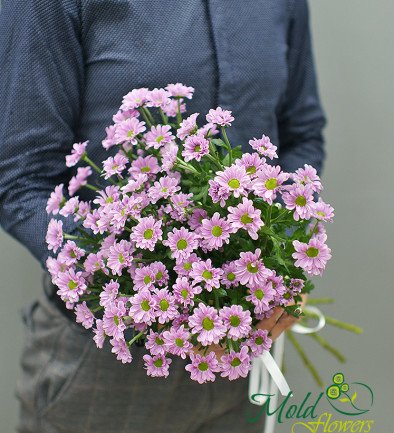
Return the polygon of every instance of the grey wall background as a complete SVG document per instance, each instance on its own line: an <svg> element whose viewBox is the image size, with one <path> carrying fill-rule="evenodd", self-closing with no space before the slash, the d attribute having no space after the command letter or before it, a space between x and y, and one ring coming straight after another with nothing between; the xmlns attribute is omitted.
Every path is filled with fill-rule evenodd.
<svg viewBox="0 0 394 433"><path fill-rule="evenodd" d="M362 326L366 331L360 336L330 328L322 331L322 335L334 343L346 353L348 361L345 367L336 362L306 337L300 337L327 383L336 371L343 371L350 380L365 382L373 388L376 400L373 409L366 418L375 420L375 428L371 431L389 432L392 421L390 417L393 349L392 283L394 206L392 198L394 151L392 127L394 120L394 55L394 29L392 22L394 3L390 0L375 2L368 0L310 0L315 53L320 83L320 92L329 121L326 131L328 158L324 175L324 199L334 205L336 212L336 223L329 227L329 244L333 251L333 258L323 278L317 280L316 296L334 296L337 304L324 308L327 313ZM25 249L4 233L0 233L0 432L14 433L18 410L14 392L23 333L18 310L33 299L41 289L41 269ZM306 390L319 392L291 347L287 342L287 378L296 395L305 395ZM290 430L290 423L276 429L280 433Z"/></svg>

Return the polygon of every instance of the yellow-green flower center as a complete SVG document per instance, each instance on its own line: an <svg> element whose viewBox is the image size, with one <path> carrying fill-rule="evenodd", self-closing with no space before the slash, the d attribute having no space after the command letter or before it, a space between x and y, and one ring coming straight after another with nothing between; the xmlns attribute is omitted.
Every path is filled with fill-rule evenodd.
<svg viewBox="0 0 394 433"><path fill-rule="evenodd" d="M183 347L184 345L184 341L180 338L176 338L175 340L175 344L179 347Z"/></svg>
<svg viewBox="0 0 394 433"><path fill-rule="evenodd" d="M262 289L257 289L255 292L255 296L258 300L262 300L264 296L264 293Z"/></svg>
<svg viewBox="0 0 394 433"><path fill-rule="evenodd" d="M241 218L241 222L244 224L248 224L253 223L253 218L249 217L249 215L247 214L243 214Z"/></svg>
<svg viewBox="0 0 394 433"><path fill-rule="evenodd" d="M228 186L231 188L236 189L240 187L240 182L239 180L234 178L235 179L231 179L228 183Z"/></svg>
<svg viewBox="0 0 394 433"><path fill-rule="evenodd" d="M202 325L203 329L208 331L213 329L214 327L214 322L210 319L207 317L205 317L202 322Z"/></svg>
<svg viewBox="0 0 394 433"><path fill-rule="evenodd" d="M151 310L150 309L149 301L147 300L143 300L140 305L141 305L142 310L147 311Z"/></svg>
<svg viewBox="0 0 394 433"><path fill-rule="evenodd" d="M202 276L203 278L208 280L212 279L213 275L212 272L211 272L207 270L205 270L202 274Z"/></svg>
<svg viewBox="0 0 394 433"><path fill-rule="evenodd" d="M130 137L134 137L134 135L135 135L133 130L130 130L129 132L128 130L127 137L132 138Z"/></svg>
<svg viewBox="0 0 394 433"><path fill-rule="evenodd" d="M118 326L119 324L119 318L116 314L113 318L115 325Z"/></svg>
<svg viewBox="0 0 394 433"><path fill-rule="evenodd" d="M188 295L188 291L185 289L184 288L181 292L182 297L185 299L187 299Z"/></svg>
<svg viewBox="0 0 394 433"><path fill-rule="evenodd" d="M223 231L222 227L221 227L217 225L215 226L213 226L211 231L212 235L216 237L220 237L222 235Z"/></svg>
<svg viewBox="0 0 394 433"><path fill-rule="evenodd" d="M155 361L154 362L155 367L162 367L163 363L163 360L160 358Z"/></svg>
<svg viewBox="0 0 394 433"><path fill-rule="evenodd" d="M123 264L125 260L123 254L121 253L119 253L118 258L119 263Z"/></svg>
<svg viewBox="0 0 394 433"><path fill-rule="evenodd" d="M296 205L299 206L303 207L305 206L307 202L305 197L301 195L297 197L295 201Z"/></svg>
<svg viewBox="0 0 394 433"><path fill-rule="evenodd" d="M242 364L241 363L241 362L239 358L234 358L231 362L231 366L236 367Z"/></svg>
<svg viewBox="0 0 394 433"><path fill-rule="evenodd" d="M275 178L270 178L265 182L265 186L267 190L274 190L277 186L277 179Z"/></svg>
<svg viewBox="0 0 394 433"><path fill-rule="evenodd" d="M255 166L251 166L246 169L247 174L255 174L256 172L256 168Z"/></svg>
<svg viewBox="0 0 394 433"><path fill-rule="evenodd" d="M148 229L144 231L143 237L147 240L148 240L152 239L153 235L153 231L152 229Z"/></svg>
<svg viewBox="0 0 394 433"><path fill-rule="evenodd" d="M234 281L235 279L235 274L233 272L229 272L227 275L227 279L230 281Z"/></svg>
<svg viewBox="0 0 394 433"><path fill-rule="evenodd" d="M206 362L201 362L198 367L200 371L204 371L208 370L208 363Z"/></svg>
<svg viewBox="0 0 394 433"><path fill-rule="evenodd" d="M150 172L150 168L149 166L145 166L141 168L141 173L145 173Z"/></svg>
<svg viewBox="0 0 394 433"><path fill-rule="evenodd" d="M71 290L73 290L77 288L78 284L78 283L72 280L70 280L68 284L68 288Z"/></svg>
<svg viewBox="0 0 394 433"><path fill-rule="evenodd" d="M162 345L164 344L164 340L158 337L155 338L155 343L158 345Z"/></svg>
<svg viewBox="0 0 394 433"><path fill-rule="evenodd" d="M313 247L309 247L306 251L307 256L311 258L314 258L318 256L319 252L319 250L317 248Z"/></svg>
<svg viewBox="0 0 394 433"><path fill-rule="evenodd" d="M152 282L152 278L148 275L146 275L143 280L145 282L143 283L147 285Z"/></svg>
<svg viewBox="0 0 394 433"><path fill-rule="evenodd" d="M249 263L248 262L247 267L248 272L253 273L257 273L258 271L258 266L253 264L254 263Z"/></svg>
<svg viewBox="0 0 394 433"><path fill-rule="evenodd" d="M191 270L192 266L192 263L190 262L185 262L183 266L184 270L188 271Z"/></svg>
<svg viewBox="0 0 394 433"><path fill-rule="evenodd" d="M184 239L180 239L177 243L177 249L179 250L183 250L187 248L188 244L186 240Z"/></svg>
<svg viewBox="0 0 394 433"><path fill-rule="evenodd" d="M163 311L167 311L167 310L169 306L169 302L165 299L163 299L159 302L160 308Z"/></svg>
<svg viewBox="0 0 394 433"><path fill-rule="evenodd" d="M229 321L230 321L230 325L234 327L235 327L239 326L240 322L241 322L239 316L231 315Z"/></svg>
<svg viewBox="0 0 394 433"><path fill-rule="evenodd" d="M256 345L260 345L263 344L264 340L263 339L261 336L259 336L255 338L255 343Z"/></svg>
<svg viewBox="0 0 394 433"><path fill-rule="evenodd" d="M200 145L196 145L194 149L195 152L200 152L201 150L201 146Z"/></svg>
<svg viewBox="0 0 394 433"><path fill-rule="evenodd" d="M157 281L162 279L163 275L163 274L160 270L155 276L155 278Z"/></svg>
<svg viewBox="0 0 394 433"><path fill-rule="evenodd" d="M164 136L162 135L158 136L156 139L157 143L160 143L164 138Z"/></svg>

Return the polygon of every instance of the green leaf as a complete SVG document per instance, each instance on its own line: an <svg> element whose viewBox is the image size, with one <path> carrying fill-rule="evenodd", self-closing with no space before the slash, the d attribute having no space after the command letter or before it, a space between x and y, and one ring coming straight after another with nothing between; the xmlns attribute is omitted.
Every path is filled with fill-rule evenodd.
<svg viewBox="0 0 394 433"><path fill-rule="evenodd" d="M211 143L215 145L215 146L222 147L226 148L226 145L223 140L219 139L213 139L212 138Z"/></svg>

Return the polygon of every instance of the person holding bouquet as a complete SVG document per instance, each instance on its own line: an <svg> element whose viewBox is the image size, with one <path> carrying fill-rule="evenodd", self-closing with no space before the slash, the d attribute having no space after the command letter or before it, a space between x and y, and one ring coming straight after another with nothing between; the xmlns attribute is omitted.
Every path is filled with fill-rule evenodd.
<svg viewBox="0 0 394 433"><path fill-rule="evenodd" d="M68 183L73 175L73 163L64 164L65 157L72 155L72 144L89 142L89 160L94 168L109 156L105 149L112 131L103 132L110 122L122 120L126 110L120 111L112 118L123 98L131 89L164 87L167 83L186 83L195 89L195 97L187 102L190 113L207 113L210 108L219 106L232 111L236 120L227 137L246 153L252 152L250 138L267 134L278 149L278 162L286 173L308 164L321 173L325 154L322 135L325 118L319 99L310 36L308 8L305 0L274 0L239 4L232 0L153 1L117 0L56 0L50 3L40 0L17 2L4 0L0 14L0 104L0 222L3 228L27 247L45 269L48 257L46 234L49 221L48 197L56 186ZM160 432L180 433L261 432L264 419L248 424L245 414L260 410L247 402L247 377L231 381L222 377L202 385L190 380L186 359L178 358L172 362L169 377L148 378L143 368L144 346L131 345L132 366L115 361L110 349L97 351L91 337L91 331L75 323L75 313L60 300L48 271L43 271L43 296L24 309L23 318L26 328L26 341L21 360L22 373L17 385L17 394L21 407L19 433L94 433L106 432L143 433ZM277 307L271 316L260 321L258 327L268 332L272 341L297 320ZM182 100L178 107L165 105L164 119L183 109ZM92 188L78 193L81 200L94 200L95 192ZM64 232L75 233L75 221L63 219ZM153 101L163 97L158 93L150 96ZM176 84L166 90L176 93ZM214 347L219 357L223 349Z"/></svg>

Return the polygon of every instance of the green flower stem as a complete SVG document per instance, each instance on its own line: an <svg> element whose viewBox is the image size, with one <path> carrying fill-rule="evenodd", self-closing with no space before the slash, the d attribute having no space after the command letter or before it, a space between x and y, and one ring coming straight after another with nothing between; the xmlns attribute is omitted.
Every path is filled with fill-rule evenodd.
<svg viewBox="0 0 394 433"><path fill-rule="evenodd" d="M89 164L94 170L100 174L102 173L101 169L88 157L86 153L85 153L82 158L85 162Z"/></svg>
<svg viewBox="0 0 394 433"><path fill-rule="evenodd" d="M103 307L101 306L99 306L93 309L91 309L92 313L94 313L103 309Z"/></svg>
<svg viewBox="0 0 394 433"><path fill-rule="evenodd" d="M327 304L331 304L335 302L336 301L332 298L308 298L307 303L307 305L312 305Z"/></svg>
<svg viewBox="0 0 394 433"><path fill-rule="evenodd" d="M215 306L217 310L220 310L220 306L219 297L217 292L214 288L213 290L215 299Z"/></svg>
<svg viewBox="0 0 394 433"><path fill-rule="evenodd" d="M304 350L298 341L295 337L292 331L288 330L287 329L286 334L288 338L303 361L305 365L308 369L312 375L317 384L321 387L325 386L324 385L322 380L314 365L313 364L306 354Z"/></svg>
<svg viewBox="0 0 394 433"><path fill-rule="evenodd" d="M178 107L177 109L176 118L179 125L181 123L183 119L182 120L181 107L181 102L179 98L178 97L177 103L177 107Z"/></svg>
<svg viewBox="0 0 394 433"><path fill-rule="evenodd" d="M197 170L192 166L193 165L188 164L178 157L176 159L176 165L177 165L194 173L200 176L202 174Z"/></svg>
<svg viewBox="0 0 394 433"><path fill-rule="evenodd" d="M136 335L127 343L129 347L137 340L143 335L144 335L144 331L139 332L137 335Z"/></svg>
<svg viewBox="0 0 394 433"><path fill-rule="evenodd" d="M149 118L146 113L146 111L144 107L140 107L139 110L143 117L147 125L150 127L152 126L152 124Z"/></svg>
<svg viewBox="0 0 394 433"><path fill-rule="evenodd" d="M224 142L225 142L226 146L229 156L229 166L233 165L232 164L232 148L230 143L226 132L225 127L222 126L221 129L222 134Z"/></svg>
<svg viewBox="0 0 394 433"><path fill-rule="evenodd" d="M339 328L347 330L354 333L359 334L363 333L363 329L355 325L345 322L341 321L330 316L325 316L326 323ZM317 319L320 317L316 314L306 310L307 311L304 311L306 317Z"/></svg>
<svg viewBox="0 0 394 433"><path fill-rule="evenodd" d="M317 333L312 333L310 334L306 334L308 335L312 338L326 350L331 353L334 357L338 359L338 361L342 363L346 362L346 358L344 356L339 350L334 347L330 345L331 344L319 334Z"/></svg>
<svg viewBox="0 0 394 433"><path fill-rule="evenodd" d="M98 191L100 189L88 183L84 185L85 187L89 189L94 191Z"/></svg>
<svg viewBox="0 0 394 433"><path fill-rule="evenodd" d="M67 233L63 233L63 235L65 239L74 240L79 240L83 241L84 239L78 236L72 235Z"/></svg>
<svg viewBox="0 0 394 433"><path fill-rule="evenodd" d="M221 163L210 154L206 154L205 156L216 165L216 167L220 169L221 170L223 170L223 167Z"/></svg>
<svg viewBox="0 0 394 433"><path fill-rule="evenodd" d="M168 118L163 111L161 107L160 109L159 109L162 120L165 126L166 125L168 124Z"/></svg>

